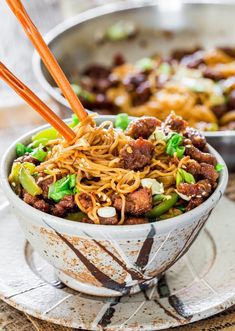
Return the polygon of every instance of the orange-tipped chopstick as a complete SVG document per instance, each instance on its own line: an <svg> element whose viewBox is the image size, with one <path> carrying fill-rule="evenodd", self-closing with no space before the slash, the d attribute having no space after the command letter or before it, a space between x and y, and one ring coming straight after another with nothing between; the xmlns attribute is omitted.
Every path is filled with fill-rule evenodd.
<svg viewBox="0 0 235 331"><path fill-rule="evenodd" d="M40 99L25 85L15 76L6 68L2 62L0 62L0 77L9 85L13 88L18 95L19 95L35 110L50 124L68 141L72 141L76 136L73 130L69 127Z"/></svg>
<svg viewBox="0 0 235 331"><path fill-rule="evenodd" d="M77 116L82 121L86 118L87 114L86 110L85 110L74 91L54 56L46 44L38 30L31 20L24 7L20 0L6 0L11 9L14 13L23 27L26 33L42 59L45 65L60 88L63 94L69 103L72 109Z"/></svg>

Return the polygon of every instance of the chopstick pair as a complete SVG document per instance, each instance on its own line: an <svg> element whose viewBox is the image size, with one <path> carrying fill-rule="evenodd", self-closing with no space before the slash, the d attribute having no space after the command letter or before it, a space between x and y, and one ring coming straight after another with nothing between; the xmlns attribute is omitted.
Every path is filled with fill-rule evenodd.
<svg viewBox="0 0 235 331"><path fill-rule="evenodd" d="M41 35L29 17L21 1L19 0L6 0L11 9L23 27L28 37L38 52L42 60L56 82L65 97L68 101L72 109L82 122L87 117L87 113L78 98L54 56L46 44ZM75 133L41 100L24 84L6 68L2 62L0 62L0 77L8 84L32 107L67 140L70 141L74 139Z"/></svg>

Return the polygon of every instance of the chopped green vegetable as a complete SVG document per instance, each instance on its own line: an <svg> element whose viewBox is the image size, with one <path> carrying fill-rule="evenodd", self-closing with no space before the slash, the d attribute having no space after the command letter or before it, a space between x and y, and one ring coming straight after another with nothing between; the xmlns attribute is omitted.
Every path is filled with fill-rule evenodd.
<svg viewBox="0 0 235 331"><path fill-rule="evenodd" d="M168 63L164 62L165 63L161 63L159 66L158 70L160 74L169 75L171 72L171 67Z"/></svg>
<svg viewBox="0 0 235 331"><path fill-rule="evenodd" d="M40 138L42 139L35 140L30 144L26 147L33 149L36 148L40 145L41 145L45 146L48 142L49 140L46 138Z"/></svg>
<svg viewBox="0 0 235 331"><path fill-rule="evenodd" d="M16 145L16 153L18 157L23 156L26 152L26 146L24 144L20 143L19 143L17 144Z"/></svg>
<svg viewBox="0 0 235 331"><path fill-rule="evenodd" d="M183 179L179 171L177 171L176 176L176 186L177 188L179 184L183 182Z"/></svg>
<svg viewBox="0 0 235 331"><path fill-rule="evenodd" d="M221 172L223 170L224 166L223 165L218 163L217 165L216 163L215 169L217 172Z"/></svg>
<svg viewBox="0 0 235 331"><path fill-rule="evenodd" d="M80 120L78 118L76 114L72 114L71 119L72 119L72 123L71 123L70 127L72 127L72 128L79 124Z"/></svg>
<svg viewBox="0 0 235 331"><path fill-rule="evenodd" d="M29 162L25 162L21 164L24 168L28 170L31 175L33 174L36 167L33 163Z"/></svg>
<svg viewBox="0 0 235 331"><path fill-rule="evenodd" d="M70 220L80 222L87 216L86 214L80 211L79 212L73 213L69 213L66 217L67 220Z"/></svg>
<svg viewBox="0 0 235 331"><path fill-rule="evenodd" d="M178 159L181 159L183 156L185 151L185 147L183 146L178 146L176 149L176 154Z"/></svg>
<svg viewBox="0 0 235 331"><path fill-rule="evenodd" d="M135 33L136 29L135 25L133 23L126 21L127 22L122 21L119 21L109 27L106 32L106 36L109 40L113 41L117 41L127 39L127 38Z"/></svg>
<svg viewBox="0 0 235 331"><path fill-rule="evenodd" d="M151 140L161 140L165 141L167 140L167 136L165 135L163 131L158 128L151 134L152 135L148 138Z"/></svg>
<svg viewBox="0 0 235 331"><path fill-rule="evenodd" d="M33 142L37 141L41 139L53 140L58 138L59 134L54 128L50 127L51 128L44 129L44 130L39 132L32 137L32 140Z"/></svg>
<svg viewBox="0 0 235 331"><path fill-rule="evenodd" d="M117 115L115 119L115 125L114 123L115 128L118 128L123 130L124 132L128 126L130 122L128 115L125 113L121 113Z"/></svg>
<svg viewBox="0 0 235 331"><path fill-rule="evenodd" d="M196 182L194 176L190 173L186 172L184 169L180 168L181 169L178 169L176 176L176 185L177 187L180 183L185 182L190 184L194 184Z"/></svg>
<svg viewBox="0 0 235 331"><path fill-rule="evenodd" d="M75 84L71 84L71 86L76 94L80 97L88 101L89 102L94 102L96 97L94 94L86 90L81 88L79 85Z"/></svg>
<svg viewBox="0 0 235 331"><path fill-rule="evenodd" d="M18 162L14 162L12 166L10 175L9 176L9 182L12 183L18 183L19 181L19 174L22 164L23 163Z"/></svg>
<svg viewBox="0 0 235 331"><path fill-rule="evenodd" d="M44 149L43 145L39 145L38 147L34 149L31 153L32 156L41 162L44 161L45 157L46 159L47 154L47 153L48 152L44 151L43 147Z"/></svg>
<svg viewBox="0 0 235 331"><path fill-rule="evenodd" d="M153 69L155 62L155 61L150 58L144 58L142 59L138 61L137 60L136 67L139 69L143 71L145 71Z"/></svg>
<svg viewBox="0 0 235 331"><path fill-rule="evenodd" d="M182 212L185 212L186 208L184 206L180 205L176 207L176 208Z"/></svg>
<svg viewBox="0 0 235 331"><path fill-rule="evenodd" d="M183 136L177 133L174 133L168 141L167 144L166 148L166 152L168 155L173 156L175 152L178 155L176 156L182 157L184 153L184 149L183 146L178 146L182 143L183 139Z"/></svg>
<svg viewBox="0 0 235 331"><path fill-rule="evenodd" d="M160 202L161 201L168 200L172 197L170 195L160 194L156 194L155 196L154 194L152 201L153 199L153 204Z"/></svg>
<svg viewBox="0 0 235 331"><path fill-rule="evenodd" d="M171 208L175 205L178 200L178 195L175 193L174 192L171 196L171 198L162 202L153 208L150 212L146 213L146 216L149 218L155 218L160 216L165 213Z"/></svg>
<svg viewBox="0 0 235 331"><path fill-rule="evenodd" d="M74 192L76 184L76 175L74 174L72 175L68 175L65 177L57 181L49 186L48 198L51 199L52 199L56 202L58 202L65 196L74 194Z"/></svg>
<svg viewBox="0 0 235 331"><path fill-rule="evenodd" d="M16 146L16 154L19 158L20 157L26 154L27 153L28 153L32 152L32 148L28 147L21 143L17 143Z"/></svg>
<svg viewBox="0 0 235 331"><path fill-rule="evenodd" d="M19 180L22 186L27 192L33 196L39 195L42 194L42 190L41 189L37 184L35 180L30 174L28 170L23 166L22 166L19 173Z"/></svg>

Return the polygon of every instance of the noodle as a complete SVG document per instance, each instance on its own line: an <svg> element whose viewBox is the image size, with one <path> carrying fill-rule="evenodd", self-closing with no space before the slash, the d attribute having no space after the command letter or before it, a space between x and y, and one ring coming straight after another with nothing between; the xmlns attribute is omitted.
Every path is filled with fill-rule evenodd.
<svg viewBox="0 0 235 331"><path fill-rule="evenodd" d="M36 171L41 172L47 170L49 174L55 179L57 174L76 174L76 188L75 201L80 210L85 213L94 223L99 224L99 219L96 211L101 207L113 205L111 199L114 193L118 194L122 200L121 217L119 224L123 224L125 217L125 196L129 193L133 192L141 186L141 179L148 177L156 179L164 177L176 176L177 169L187 162L189 157L185 157L179 161L176 157L173 164L171 157L166 157L165 152L166 142L159 140L155 143L155 153L150 166L145 167L140 171L135 171L122 168L119 165L120 160L118 156L120 151L131 139L122 132L113 128L112 122L106 121L97 127L94 122L92 115L87 120L81 123L74 129L76 134L75 140L69 143L62 138L50 142L51 151L48 155L48 159L37 166ZM79 195L82 192L88 194L92 202L92 206L87 208L79 201Z"/></svg>

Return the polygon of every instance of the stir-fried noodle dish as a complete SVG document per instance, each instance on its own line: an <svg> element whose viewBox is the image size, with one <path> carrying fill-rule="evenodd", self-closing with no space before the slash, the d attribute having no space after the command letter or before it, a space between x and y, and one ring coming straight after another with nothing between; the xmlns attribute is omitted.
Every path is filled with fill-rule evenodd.
<svg viewBox="0 0 235 331"><path fill-rule="evenodd" d="M80 67L71 74L70 80L75 91L87 108L105 114L109 113L116 114L120 112L124 112L132 116L154 116L164 121L172 110L188 121L189 125L203 131L235 130L235 49L222 47L224 48L205 49L199 48L188 50L174 50L170 56L155 55L147 58L143 58L136 62L128 62L120 53L114 57L112 65L108 66L95 63L91 64L83 70Z"/></svg>
<svg viewBox="0 0 235 331"><path fill-rule="evenodd" d="M79 122L75 115L70 125L76 133L76 138L69 143L52 128L46 129L34 135L29 145L18 143L16 147L17 158L13 162L9 178L9 182L16 193L28 204L44 212L71 220L87 223L111 225L126 225L147 223L162 220L182 214L198 206L212 194L217 185L218 177L222 167L208 149L205 138L196 130L190 127L182 118L172 113L162 122L154 117L144 117L130 121L128 114L121 114L117 115L114 122L105 120L98 126L95 121L94 115L89 115L84 122Z"/></svg>

